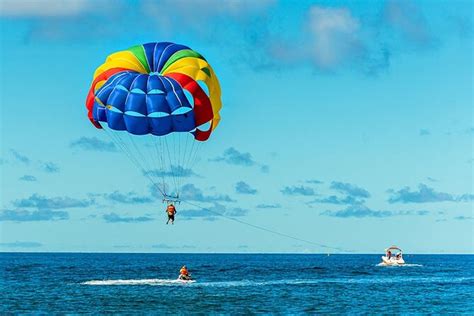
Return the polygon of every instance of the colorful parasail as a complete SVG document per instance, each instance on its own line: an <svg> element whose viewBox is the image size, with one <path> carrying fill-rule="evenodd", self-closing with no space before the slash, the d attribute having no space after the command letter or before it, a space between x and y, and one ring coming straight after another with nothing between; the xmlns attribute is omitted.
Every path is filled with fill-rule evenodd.
<svg viewBox="0 0 474 316"><path fill-rule="evenodd" d="M119 148L129 155L146 176L156 175L162 178L166 176L181 178L190 174L188 163L195 157L186 157L186 154L193 155L195 144L188 145L189 140L171 136L178 134L192 135L193 141L206 141L219 123L222 104L220 87L218 79L209 63L201 54L184 45L167 42L157 42L139 45L109 55L104 63L96 69L86 101L89 120L99 129L107 129ZM153 161L144 164L143 158L154 160L149 155L140 152L140 147L135 143L137 135L151 136L157 153L156 159L160 162L155 168ZM174 195L179 193L179 181L175 180ZM163 184L159 189L165 195L169 185ZM122 140L127 133L127 139L131 139L132 144L128 145ZM139 152L137 157L132 156ZM172 153L174 147L176 152Z"/></svg>

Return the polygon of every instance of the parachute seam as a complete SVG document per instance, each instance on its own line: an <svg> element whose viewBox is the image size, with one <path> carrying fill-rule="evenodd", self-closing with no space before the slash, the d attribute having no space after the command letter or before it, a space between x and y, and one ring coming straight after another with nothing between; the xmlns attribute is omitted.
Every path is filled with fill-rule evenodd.
<svg viewBox="0 0 474 316"><path fill-rule="evenodd" d="M166 100L167 93L166 95L165 93L165 99L169 109L169 113L167 114L172 115L172 111L170 106L168 100ZM164 89L166 89L167 88L162 79L163 77L164 79L164 77L160 75L161 76L157 76L159 80L160 80L162 84Z"/></svg>
<svg viewBox="0 0 474 316"><path fill-rule="evenodd" d="M167 80L170 84L172 88L174 94L179 102L181 107L183 106L181 101L175 90L174 86L171 80L168 78L164 76L162 77Z"/></svg>
<svg viewBox="0 0 474 316"><path fill-rule="evenodd" d="M106 84L105 84L100 88L98 89L102 90L109 86L113 85L111 84L113 83L127 73L121 72L123 73L119 73L114 79L113 77L113 80L108 83L107 83L110 78L110 77L105 81L107 81ZM93 94L96 95L96 93ZM94 88L95 90L95 85ZM99 92L98 90L97 93ZM114 76L113 74L112 76ZM97 83L96 84L97 86Z"/></svg>
<svg viewBox="0 0 474 316"><path fill-rule="evenodd" d="M170 44L166 46L161 54L158 62L158 66L159 66L163 57L163 56L168 48L173 45L171 42Z"/></svg>

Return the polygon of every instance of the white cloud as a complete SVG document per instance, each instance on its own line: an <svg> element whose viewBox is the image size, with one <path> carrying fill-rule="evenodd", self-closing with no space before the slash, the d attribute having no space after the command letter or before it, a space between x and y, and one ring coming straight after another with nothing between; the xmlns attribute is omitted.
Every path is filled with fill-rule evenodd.
<svg viewBox="0 0 474 316"><path fill-rule="evenodd" d="M362 44L359 38L360 23L351 13L347 8L325 8L317 6L312 6L309 11L309 17L307 23L307 27L311 35L312 44L310 48L311 57L317 65L323 68L331 68L351 58L360 52Z"/></svg>
<svg viewBox="0 0 474 316"><path fill-rule="evenodd" d="M315 6L311 6L307 12L307 17L300 32L301 36L295 38L291 46L285 41L277 41L268 46L270 54L277 60L289 64L302 64L309 62L314 65L317 69L328 70L336 69L342 65L363 58L367 48L362 36L362 26L358 18L354 17L349 9L345 8L339 8Z"/></svg>
<svg viewBox="0 0 474 316"><path fill-rule="evenodd" d="M72 16L80 14L93 8L93 2L86 0L69 0L65 1L53 0L2 0L0 4L0 16L33 17Z"/></svg>
<svg viewBox="0 0 474 316"><path fill-rule="evenodd" d="M212 19L225 19L227 25L229 22L243 22L248 20L248 18L262 13L275 3L275 0L232 0L228 1L216 0L202 0L198 1L192 0L164 0L160 1L152 0L144 0L141 7L142 14L150 19L155 23L161 32L174 34L178 31L194 32L194 34L206 37L210 36L215 38L217 31L224 31L225 25L221 23L222 28L215 28L212 23Z"/></svg>
<svg viewBox="0 0 474 316"><path fill-rule="evenodd" d="M149 9L158 10L164 12L172 10L175 16L188 17L192 20L187 20L188 23L194 21L202 23L205 23L205 18L213 16L222 15L237 17L260 12L265 10L276 2L275 0L260 0L256 1L252 0L230 0L226 1L218 0L201 0L198 2L194 0L166 0L158 1L154 0L144 1L144 8Z"/></svg>
<svg viewBox="0 0 474 316"><path fill-rule="evenodd" d="M408 39L416 43L421 44L429 43L432 39L428 26L421 11L419 9L412 1L406 0L397 0L399 1L388 0L386 4L384 12L386 22L396 30L400 32Z"/></svg>

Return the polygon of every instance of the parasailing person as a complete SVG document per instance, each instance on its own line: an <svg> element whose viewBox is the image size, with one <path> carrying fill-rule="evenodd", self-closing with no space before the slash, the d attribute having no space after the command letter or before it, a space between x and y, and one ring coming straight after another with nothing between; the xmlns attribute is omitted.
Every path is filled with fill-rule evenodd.
<svg viewBox="0 0 474 316"><path fill-rule="evenodd" d="M171 202L170 202L167 207L166 210L167 216L168 214L168 219L166 223L167 225L171 220L171 224L174 224L175 216L175 215L177 212L177 211L173 203Z"/></svg>

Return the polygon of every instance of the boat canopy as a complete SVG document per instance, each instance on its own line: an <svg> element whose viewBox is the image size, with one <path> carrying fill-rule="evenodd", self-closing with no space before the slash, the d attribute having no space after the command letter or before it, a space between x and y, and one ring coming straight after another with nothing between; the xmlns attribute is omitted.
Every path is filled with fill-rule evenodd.
<svg viewBox="0 0 474 316"><path fill-rule="evenodd" d="M395 246L392 246L384 250L386 251L386 252L390 250L390 251L394 250L398 250L399 252L403 252L402 251L399 247Z"/></svg>

